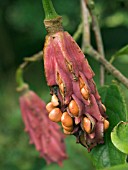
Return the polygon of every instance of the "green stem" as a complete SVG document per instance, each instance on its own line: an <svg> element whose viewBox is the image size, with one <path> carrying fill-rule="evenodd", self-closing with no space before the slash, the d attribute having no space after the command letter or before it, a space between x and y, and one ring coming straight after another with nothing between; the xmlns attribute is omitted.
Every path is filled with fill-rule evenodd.
<svg viewBox="0 0 128 170"><path fill-rule="evenodd" d="M16 81L19 87L20 87L24 84L23 77L23 70L20 68L18 68L16 72Z"/></svg>
<svg viewBox="0 0 128 170"><path fill-rule="evenodd" d="M23 90L28 89L28 85L24 82L23 77L23 69L19 67L16 72L16 80L18 87L17 86L17 91L20 91L18 92L23 91L25 91Z"/></svg>
<svg viewBox="0 0 128 170"><path fill-rule="evenodd" d="M45 19L48 20L56 18L59 16L56 12L54 8L51 0L42 0L44 10L45 14Z"/></svg>

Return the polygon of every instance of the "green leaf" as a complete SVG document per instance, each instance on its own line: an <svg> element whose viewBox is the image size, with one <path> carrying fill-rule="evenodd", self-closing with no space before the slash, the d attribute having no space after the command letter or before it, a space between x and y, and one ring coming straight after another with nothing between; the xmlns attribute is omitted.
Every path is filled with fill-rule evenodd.
<svg viewBox="0 0 128 170"><path fill-rule="evenodd" d="M110 62L111 64L117 57L119 60L119 61L127 63L125 62L128 62L128 45L125 46L118 51L111 57Z"/></svg>
<svg viewBox="0 0 128 170"><path fill-rule="evenodd" d="M114 145L116 147L121 151L124 153L128 154L128 122L124 122L122 121L118 123L117 126L116 125L111 133L111 138L112 142Z"/></svg>
<svg viewBox="0 0 128 170"><path fill-rule="evenodd" d="M124 100L122 95L117 85L109 85L111 86L106 86L102 87L99 91L101 96L102 101L105 105L107 109L107 110L106 114L108 115L108 119L110 123L110 127L109 128L105 133L104 139L105 143L97 146L91 152L93 163L96 167L98 169L112 166L125 163L126 157L126 155L118 150L112 143L111 141L110 134L115 125L121 121L125 121L126 119L126 108Z"/></svg>
<svg viewBox="0 0 128 170"><path fill-rule="evenodd" d="M128 164L122 164L120 165L119 165L107 168L101 170L128 170Z"/></svg>

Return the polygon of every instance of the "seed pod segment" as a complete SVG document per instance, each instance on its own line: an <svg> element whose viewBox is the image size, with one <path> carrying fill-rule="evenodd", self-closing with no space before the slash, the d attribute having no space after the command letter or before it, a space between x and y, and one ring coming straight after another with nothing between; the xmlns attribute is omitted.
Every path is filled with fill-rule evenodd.
<svg viewBox="0 0 128 170"><path fill-rule="evenodd" d="M53 121L54 122L60 122L61 120L62 113L60 109L58 108L54 108L49 114L49 119Z"/></svg>

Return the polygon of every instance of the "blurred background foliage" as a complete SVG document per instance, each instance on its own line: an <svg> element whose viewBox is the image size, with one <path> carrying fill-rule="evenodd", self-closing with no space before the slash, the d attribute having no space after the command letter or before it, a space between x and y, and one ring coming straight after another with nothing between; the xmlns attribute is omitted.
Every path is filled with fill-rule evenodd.
<svg viewBox="0 0 128 170"><path fill-rule="evenodd" d="M41 0L0 0L0 72L0 156L0 170L48 170L61 169L58 165L53 164L49 166L46 166L46 161L39 157L39 155L33 145L29 145L29 139L26 133L23 131L24 127L21 117L18 100L19 94L16 94L15 71L19 64L22 63L24 57L29 56L43 49L44 38L46 33L43 23L44 15ZM96 9L98 16L103 38L105 52L108 60L109 60L111 55L128 43L128 0L95 0L96 5ZM53 0L54 5L59 14L63 16L63 26L72 36L81 20L80 0L66 0L62 1L58 0ZM81 170L93 170L92 164L89 156L86 151L82 146L75 144L75 137L69 137L66 139L67 151L69 155L69 159L65 161L62 169L70 170L78 169ZM25 80L29 82L31 89L35 90L46 102L50 99L49 90L45 81L43 65L43 61L41 61L30 65L25 71ZM124 75L128 77L128 56L125 56L125 61L123 58L117 59L114 64ZM99 64L92 59L88 58L90 64L96 74L95 80L99 88ZM110 83L113 77L107 74L106 77L106 84ZM128 102L128 93L124 87L122 87L125 92L124 94L127 102ZM94 37L92 33L92 42L95 47ZM81 46L81 37L78 42Z"/></svg>

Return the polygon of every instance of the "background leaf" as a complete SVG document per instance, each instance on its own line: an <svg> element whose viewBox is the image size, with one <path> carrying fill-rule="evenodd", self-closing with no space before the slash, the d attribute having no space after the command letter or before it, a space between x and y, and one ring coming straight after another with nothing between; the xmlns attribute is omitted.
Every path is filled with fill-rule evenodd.
<svg viewBox="0 0 128 170"><path fill-rule="evenodd" d="M104 138L105 142L103 145L99 145L92 150L91 153L94 165L95 165L97 169L103 168L116 165L125 163L126 157L126 155L118 150L112 143L110 138L110 134L115 125L122 120L123 121L127 120L126 119L126 108L123 97L117 85L111 85L109 86L102 87L99 91L102 99L102 101L105 105L107 109L107 110L106 114L108 115L108 119L110 123L110 126L106 133Z"/></svg>
<svg viewBox="0 0 128 170"><path fill-rule="evenodd" d="M128 170L128 164L122 164L120 165L119 165L107 168L101 170Z"/></svg>
<svg viewBox="0 0 128 170"><path fill-rule="evenodd" d="M111 138L112 142L114 145L116 147L121 151L124 153L128 154L128 122L121 122L117 124L117 127L116 125L111 133Z"/></svg>

